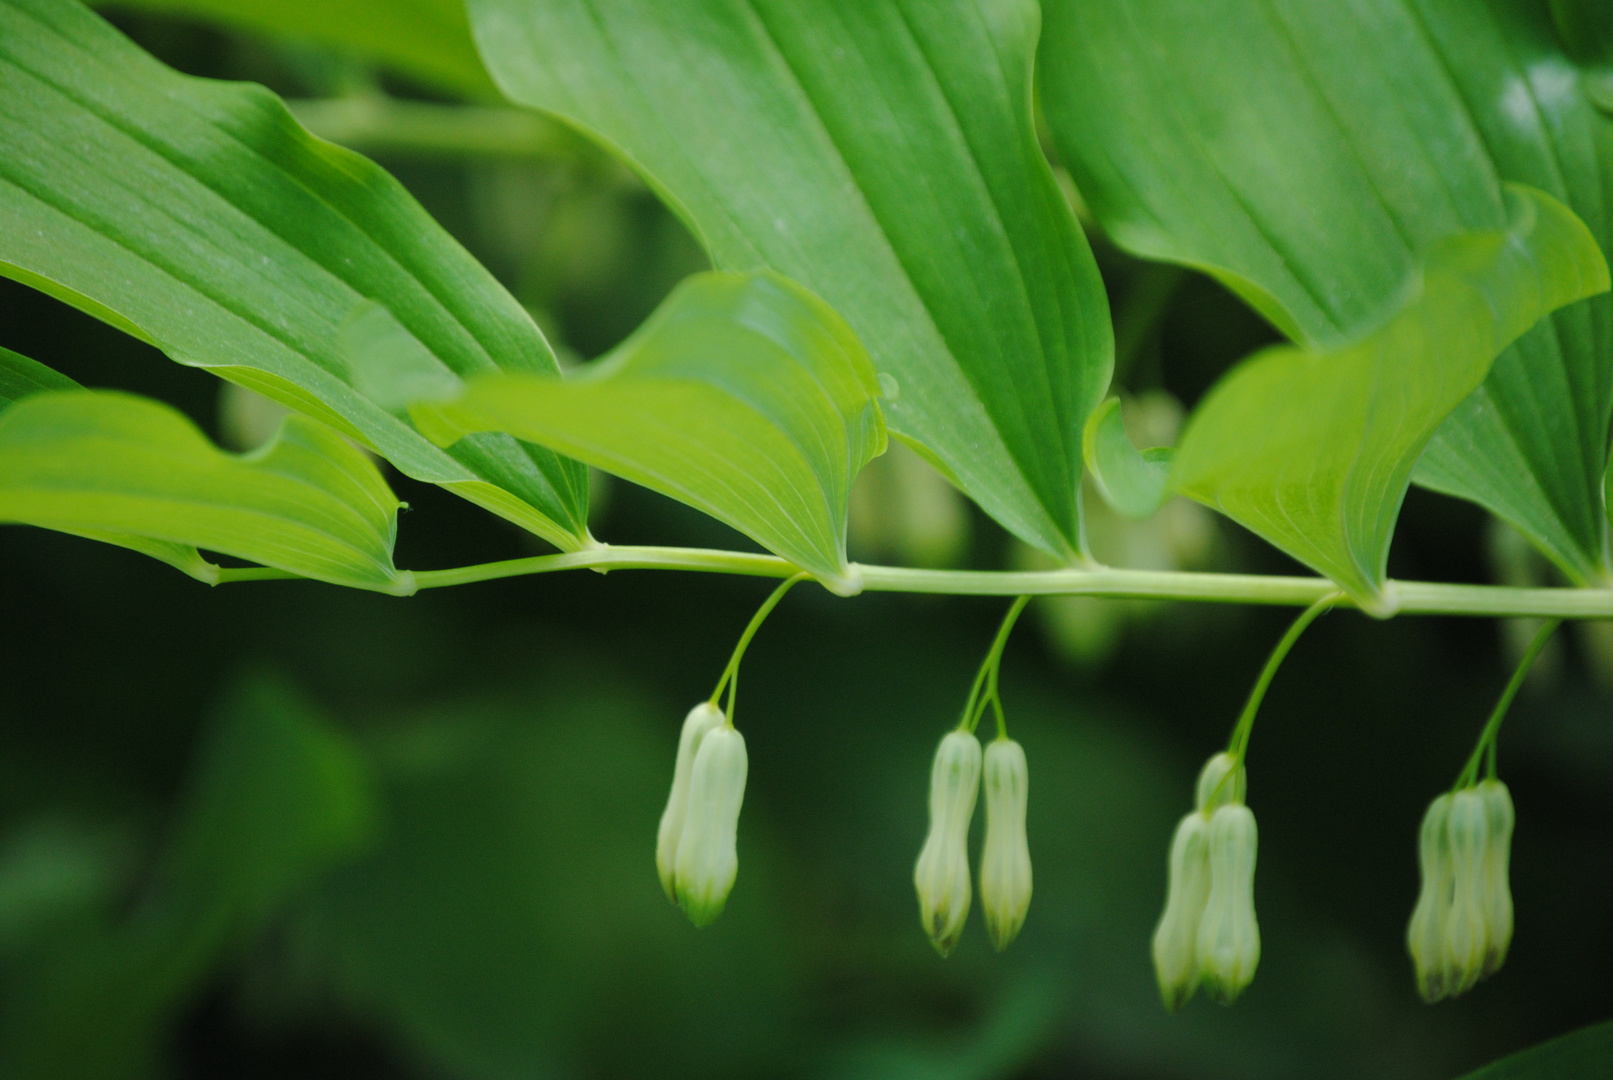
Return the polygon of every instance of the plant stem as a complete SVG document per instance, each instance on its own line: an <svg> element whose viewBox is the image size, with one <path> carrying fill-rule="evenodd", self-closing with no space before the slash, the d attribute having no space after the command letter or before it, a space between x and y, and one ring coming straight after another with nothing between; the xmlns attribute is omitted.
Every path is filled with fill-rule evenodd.
<svg viewBox="0 0 1613 1080"><path fill-rule="evenodd" d="M1341 599L1344 594L1335 592L1316 601L1297 618L1273 650L1250 695L1229 742L1229 752L1238 763L1242 761L1256 714L1265 694L1282 662L1305 629L1318 617Z"/></svg>
<svg viewBox="0 0 1613 1080"><path fill-rule="evenodd" d="M1530 644L1498 701L1479 737L1477 744L1452 790L1456 791L1475 783L1482 758L1488 757L1488 771L1491 778L1496 776L1495 743L1501 725L1513 700L1536 661L1560 623L1561 619L1551 619L1545 623Z"/></svg>
<svg viewBox="0 0 1613 1080"><path fill-rule="evenodd" d="M993 642L974 680L958 729L973 732L988 705L995 706L999 737L1006 737L1006 725L998 694L998 673L1001 657L1010 633L1021 613L1032 598L1027 594L1016 599L1002 621ZM983 685L986 696L980 698Z"/></svg>
<svg viewBox="0 0 1613 1080"><path fill-rule="evenodd" d="M725 713L728 725L732 726L734 706L737 695L738 668L746 649L766 618L794 585L808 578L808 574L800 571L779 585L762 604L750 621L736 645L729 661L709 701L716 705L726 686L730 689Z"/></svg>
<svg viewBox="0 0 1613 1080"><path fill-rule="evenodd" d="M874 566L852 563L848 575L866 591L966 595L1077 595L1294 606L1307 606L1337 591L1336 585L1320 577L1131 570L1100 567L1031 571L973 571ZM801 572L798 567L774 555L709 549L601 544L581 551L414 573L419 590L567 570L664 569L782 578ZM1526 616L1566 619L1613 619L1613 588L1531 588L1390 580L1384 593L1393 598L1395 613L1501 617ZM282 571L257 569L225 571L220 582L295 577ZM1335 606L1354 607L1353 601L1343 597Z"/></svg>

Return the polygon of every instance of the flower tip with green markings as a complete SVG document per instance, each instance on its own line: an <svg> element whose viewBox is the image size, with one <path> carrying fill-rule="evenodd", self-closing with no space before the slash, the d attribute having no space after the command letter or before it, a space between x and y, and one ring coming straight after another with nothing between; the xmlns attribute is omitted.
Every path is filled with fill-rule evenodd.
<svg viewBox="0 0 1613 1080"><path fill-rule="evenodd" d="M1257 850L1257 830L1253 812L1240 802L1228 802L1216 807L1209 817L1206 851L1209 864L1209 888L1196 938L1196 954L1203 988L1213 1000L1230 1006L1253 980L1260 956L1260 939L1253 898L1253 887Z"/></svg>
<svg viewBox="0 0 1613 1080"><path fill-rule="evenodd" d="M1028 767L1024 750L1017 741L1001 736L987 745L983 754L982 787L985 798L986 827L980 862L979 888L983 915L992 945L999 952L1006 950L1019 933L1025 920L1032 897L1033 875L1026 830L1028 794Z"/></svg>
<svg viewBox="0 0 1613 1080"><path fill-rule="evenodd" d="M914 878L922 924L937 952L944 957L952 952L961 936L971 903L972 891L968 854L968 835L979 791L983 752L978 739L971 732L954 730L942 738L932 762L929 802L929 830L915 865Z"/></svg>
<svg viewBox="0 0 1613 1080"><path fill-rule="evenodd" d="M713 702L701 702L690 710L681 729L670 794L659 825L656 856L658 874L664 891L671 902L678 903L677 875L678 852L689 813L690 790L695 759L704 736L727 722L722 712Z"/></svg>
<svg viewBox="0 0 1613 1080"><path fill-rule="evenodd" d="M707 927L721 915L738 874L737 828L748 771L748 760L743 736L731 726L723 725L710 730L700 741L690 773L687 817L677 846L675 886L678 903L696 927Z"/></svg>

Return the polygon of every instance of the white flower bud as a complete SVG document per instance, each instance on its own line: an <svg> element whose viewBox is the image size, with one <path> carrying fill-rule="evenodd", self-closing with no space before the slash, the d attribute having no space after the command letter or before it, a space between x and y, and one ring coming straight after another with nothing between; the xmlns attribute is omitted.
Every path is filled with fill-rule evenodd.
<svg viewBox="0 0 1613 1080"><path fill-rule="evenodd" d="M1185 816L1176 829L1170 853L1167 903L1153 938L1153 957L1162 998L1167 1009L1174 1012L1191 999L1200 982L1196 941L1210 887L1210 876L1207 817L1195 810Z"/></svg>
<svg viewBox="0 0 1613 1080"><path fill-rule="evenodd" d="M1452 886L1444 931L1443 954L1445 993L1453 997L1472 988L1483 972L1487 943L1487 915L1483 893L1484 865L1488 842L1488 822L1483 798L1470 788L1452 794L1446 827Z"/></svg>
<svg viewBox="0 0 1613 1080"><path fill-rule="evenodd" d="M1444 959L1444 942L1446 921L1453 885L1450 876L1449 842L1446 827L1449 816L1452 795L1444 794L1433 800L1425 814L1419 836L1419 854L1422 888L1407 931L1407 947L1413 960L1420 994L1429 1003L1437 1002L1447 995Z"/></svg>
<svg viewBox="0 0 1613 1080"><path fill-rule="evenodd" d="M982 751L978 740L970 732L952 731L942 739L933 761L929 802L929 831L916 864L914 879L920 905L922 922L936 949L944 957L951 952L961 933L971 901L971 884L967 848L968 831L977 799L982 762Z"/></svg>
<svg viewBox="0 0 1613 1080"><path fill-rule="evenodd" d="M724 724L724 715L718 707L709 702L701 702L689 712L684 722L679 741L672 785L668 801L660 821L656 853L657 868L664 891L673 904L677 902L676 884L677 852L687 815L690 780L699 743L708 732Z"/></svg>
<svg viewBox="0 0 1613 1080"><path fill-rule="evenodd" d="M696 926L707 926L721 914L737 873L736 835L747 774L748 762L743 736L730 726L718 726L700 738L691 773L686 821L677 846L676 889L680 906Z"/></svg>
<svg viewBox="0 0 1613 1080"><path fill-rule="evenodd" d="M1242 804L1220 805L1211 815L1208 830L1210 888L1196 942L1202 979L1207 993L1225 1005L1232 1003L1252 979L1260 957L1260 944L1252 891L1257 851L1257 832L1254 814Z"/></svg>
<svg viewBox="0 0 1613 1080"><path fill-rule="evenodd" d="M986 807L986 828L980 868L980 892L984 917L992 943L999 952L1007 948L1022 927L1032 895L1032 870L1026 833L1028 786L1028 767L1022 746L1012 739L997 738L984 751L983 782Z"/></svg>
<svg viewBox="0 0 1613 1080"><path fill-rule="evenodd" d="M1475 790L1482 800L1486 811L1488 841L1483 862L1483 884L1481 888L1481 903L1486 914L1487 938L1482 977L1486 977L1498 970L1504 961L1513 931L1514 913L1509 883L1510 844L1515 821L1514 807L1507 786L1499 780L1491 779L1478 784Z"/></svg>
<svg viewBox="0 0 1613 1080"><path fill-rule="evenodd" d="M1211 757L1200 772L1196 787L1196 806L1201 812L1209 813L1219 806L1236 803L1240 804L1245 801L1247 782L1246 769L1227 752L1221 752Z"/></svg>

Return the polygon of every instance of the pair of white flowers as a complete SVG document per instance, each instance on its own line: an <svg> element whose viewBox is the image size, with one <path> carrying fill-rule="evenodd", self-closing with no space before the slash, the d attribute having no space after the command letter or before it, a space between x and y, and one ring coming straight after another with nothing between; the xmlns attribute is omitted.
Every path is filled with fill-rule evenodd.
<svg viewBox="0 0 1613 1080"><path fill-rule="evenodd" d="M1251 983L1261 954L1252 890L1257 851L1257 831L1254 816L1244 803L1247 775L1241 763L1228 753L1219 753L1206 762L1197 782L1196 808L1182 819L1175 832L1170 855L1167 903L1153 938L1153 956L1162 997L1167 1008L1173 1012L1191 999L1201 985L1212 998L1228 1005Z"/></svg>
<svg viewBox="0 0 1613 1080"><path fill-rule="evenodd" d="M1511 838L1515 819L1513 804L1505 783L1492 779L1435 798L1425 815L1418 843L1423 887L1408 928L1407 943L1414 962L1420 994L1430 1003L1466 992L1501 966L1510 944L1514 919L1508 879Z"/></svg>
<svg viewBox="0 0 1613 1080"><path fill-rule="evenodd" d="M979 741L970 731L954 730L942 739L933 761L929 802L929 831L916 864L914 877L924 929L942 956L949 955L959 939L970 907L972 888L968 856L968 835L982 780L986 796L986 830L980 865L980 892L988 933L995 948L1001 951L1017 936L1026 916L1032 893L1032 873L1026 833L1028 770L1025 754L1019 743L1000 735L983 752Z"/></svg>
<svg viewBox="0 0 1613 1080"><path fill-rule="evenodd" d="M670 900L679 905L696 926L707 926L721 914L737 875L737 827L748 770L748 760L744 739L715 704L704 701L688 712L680 737L671 792L659 826L657 849L657 866L662 886Z"/></svg>

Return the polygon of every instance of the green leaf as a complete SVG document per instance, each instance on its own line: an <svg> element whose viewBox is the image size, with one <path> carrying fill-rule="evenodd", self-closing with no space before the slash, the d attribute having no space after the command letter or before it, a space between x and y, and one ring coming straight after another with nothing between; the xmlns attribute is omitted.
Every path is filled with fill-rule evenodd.
<svg viewBox="0 0 1613 1080"><path fill-rule="evenodd" d="M1514 184L1509 191L1511 226L1505 234L1477 233L1444 241L1431 250L1420 290L1394 318L1358 343L1333 350L1275 346L1245 361L1212 390L1190 421L1176 456L1172 480L1180 490L1230 516L1341 585L1366 611L1392 615L1396 602L1384 593L1389 542L1416 460L1445 417L1483 381L1497 352L1556 307L1609 288L1608 268L1588 230L1567 208L1541 193Z"/></svg>
<svg viewBox="0 0 1613 1080"><path fill-rule="evenodd" d="M92 0L97 7L146 10L200 19L237 29L289 39L317 41L377 61L438 88L475 97L495 97L497 92L478 57L461 0Z"/></svg>
<svg viewBox="0 0 1613 1080"><path fill-rule="evenodd" d="M41 392L82 389L75 381L36 361L0 347L0 411L17 400ZM203 558L194 546L164 542L144 537L93 530L65 530L84 537L135 550L164 562L197 579L212 584L219 580L219 567Z"/></svg>
<svg viewBox="0 0 1613 1080"><path fill-rule="evenodd" d="M1408 288L1429 245L1446 235L1505 228L1501 181L1523 182L1551 194L1581 216L1605 251L1613 238L1613 122L1589 104L1553 30L1546 4L1472 3L1467 0L1272 0L1047 0L1039 72L1047 116L1060 155L1096 218L1117 242L1140 255L1205 269L1243 296L1299 345L1334 349L1381 324ZM1418 465L1417 481L1480 503L1518 527L1577 581L1601 580L1609 563L1600 494L1613 403L1613 299L1603 297L1562 311L1533 329L1496 360L1482 392L1455 412Z"/></svg>
<svg viewBox="0 0 1613 1080"><path fill-rule="evenodd" d="M77 389L79 385L71 379L36 361L0 346L0 410L21 398L44 391Z"/></svg>
<svg viewBox="0 0 1613 1080"><path fill-rule="evenodd" d="M1152 516L1168 497L1170 467L1173 454L1170 448L1158 447L1139 451L1126 431L1119 397L1109 397L1093 412L1085 427L1083 443L1085 461L1100 493L1107 503L1123 515L1139 520Z"/></svg>
<svg viewBox="0 0 1613 1080"><path fill-rule="evenodd" d="M384 172L364 158L312 138L295 123L279 100L260 87L188 78L166 69L80 5L63 0L0 0L0 127L7 151L0 158L0 273L41 289L157 346L181 363L202 367L317 417L374 449L411 477L442 485L569 550L586 545L586 474L582 467L503 436L483 436L443 453L397 416L353 389L340 331L353 310L368 301L384 306L423 348L459 375L498 370L548 374L558 370L551 351L527 313Z"/></svg>
<svg viewBox="0 0 1613 1080"><path fill-rule="evenodd" d="M495 80L512 100L558 115L613 147L659 191L702 240L719 270L770 267L802 283L844 315L882 372L894 376L901 390L886 412L893 431L922 444L983 508L1023 539L1068 558L1079 548L1080 429L1107 386L1113 353L1107 301L1091 254L1038 146L1031 112L1032 59L1040 21L1034 0L632 0L602 5L580 0L473 0L469 6L475 36Z"/></svg>
<svg viewBox="0 0 1613 1080"><path fill-rule="evenodd" d="M830 307L788 279L763 271L750 275L715 273L696 275L679 287L637 333L610 355L567 379L492 374L471 379L451 401L414 407L417 424L442 442L476 431L507 431L686 502L737 528L839 592L856 592L844 551L850 483L864 464L885 450L886 437L875 371L853 332Z"/></svg>
<svg viewBox="0 0 1613 1080"><path fill-rule="evenodd" d="M201 547L327 582L404 595L414 592L413 575L394 569L392 557L398 502L367 456L331 430L302 416L288 416L275 440L251 454L235 456L216 449L184 416L164 404L116 392L80 390L34 394L0 412L0 521L34 525L120 544L172 562L203 580L217 580L217 566L183 566L184 552Z"/></svg>
<svg viewBox="0 0 1613 1080"><path fill-rule="evenodd" d="M1460 1080L1600 1080L1607 1075L1609 1063L1613 1061L1613 1021L1603 1021L1583 1028L1513 1055L1466 1075Z"/></svg>

